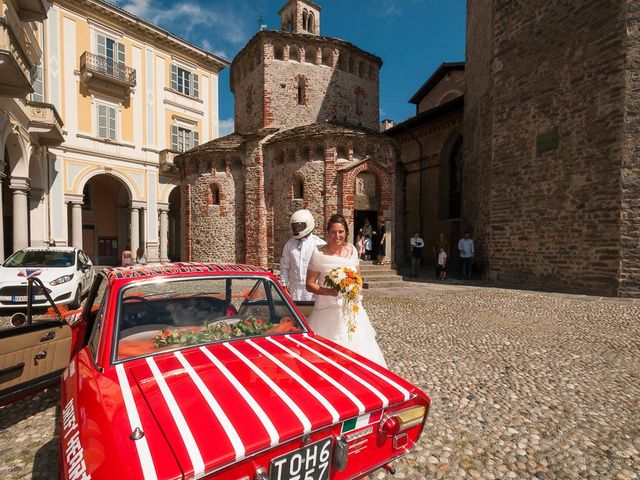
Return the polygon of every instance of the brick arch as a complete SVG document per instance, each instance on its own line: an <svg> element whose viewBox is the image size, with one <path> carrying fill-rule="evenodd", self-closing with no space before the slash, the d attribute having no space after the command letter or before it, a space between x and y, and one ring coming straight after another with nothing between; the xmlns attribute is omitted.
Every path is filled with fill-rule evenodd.
<svg viewBox="0 0 640 480"><path fill-rule="evenodd" d="M222 205L225 195L223 185L217 180L213 179L208 183L207 190L207 199L208 205ZM218 203L215 202L214 194L217 189L218 196Z"/></svg>
<svg viewBox="0 0 640 480"><path fill-rule="evenodd" d="M342 184L342 206L343 214L351 224L353 221L353 213L355 206L355 181L357 176L361 173L367 172L373 174L379 186L380 198L380 211L379 215L384 219L384 211L389 211L393 205L392 190L392 177L390 173L376 164L375 162L370 161L366 161L344 174Z"/></svg>

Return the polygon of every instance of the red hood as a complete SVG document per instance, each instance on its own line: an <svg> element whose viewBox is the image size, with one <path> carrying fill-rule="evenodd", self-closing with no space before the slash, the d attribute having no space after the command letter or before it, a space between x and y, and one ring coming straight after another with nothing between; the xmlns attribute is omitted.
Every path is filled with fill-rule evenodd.
<svg viewBox="0 0 640 480"><path fill-rule="evenodd" d="M151 459L166 448L165 437L171 447L186 477L201 475L248 456L267 447L279 444L306 433L407 399L416 391L414 387L390 372L323 339L305 334L235 341L155 356L125 364L125 369L136 383L165 436L146 436ZM148 426L148 433L156 429Z"/></svg>

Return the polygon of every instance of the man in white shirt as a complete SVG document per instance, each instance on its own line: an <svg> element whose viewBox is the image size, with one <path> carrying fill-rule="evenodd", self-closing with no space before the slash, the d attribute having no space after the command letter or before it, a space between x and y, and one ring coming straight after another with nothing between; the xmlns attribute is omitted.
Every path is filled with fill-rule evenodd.
<svg viewBox="0 0 640 480"><path fill-rule="evenodd" d="M460 239L458 243L458 247L460 258L460 279L470 279L471 275L471 265L473 260L474 254L474 245L473 241L470 237L469 232L465 232L464 236Z"/></svg>
<svg viewBox="0 0 640 480"><path fill-rule="evenodd" d="M292 238L287 241L283 249L280 265L280 281L288 291L294 301L314 301L316 296L306 290L306 280L308 265L314 250L317 246L325 245L326 242L312 233L315 226L314 218L309 210L297 210L291 217L290 221L292 234Z"/></svg>
<svg viewBox="0 0 640 480"><path fill-rule="evenodd" d="M412 277L418 277L418 270L420 266L422 251L424 246L424 242L420 235L418 231L415 231L413 237L410 238L411 251Z"/></svg>

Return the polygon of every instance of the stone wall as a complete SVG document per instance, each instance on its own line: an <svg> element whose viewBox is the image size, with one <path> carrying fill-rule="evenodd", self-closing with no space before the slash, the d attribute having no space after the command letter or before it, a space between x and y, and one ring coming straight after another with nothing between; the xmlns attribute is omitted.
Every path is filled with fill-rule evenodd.
<svg viewBox="0 0 640 480"><path fill-rule="evenodd" d="M464 74L464 70L452 70L446 74L420 102L417 106L417 113L424 112L441 104L463 95L465 91Z"/></svg>
<svg viewBox="0 0 640 480"><path fill-rule="evenodd" d="M235 98L235 123L237 132L245 133L265 127L289 128L329 120L333 120L377 130L379 121L379 59L345 42L309 35L265 31L257 35L233 61L231 69L231 83ZM300 104L298 98L300 84L304 89L304 100ZM257 54L263 55L261 59L257 60Z"/></svg>
<svg viewBox="0 0 640 480"><path fill-rule="evenodd" d="M640 74L640 8L640 4L635 0L626 0L625 29L627 46L625 75L626 105L624 115L624 136L621 185L622 189L621 242L620 283L620 292L624 295L640 296Z"/></svg>
<svg viewBox="0 0 640 480"><path fill-rule="evenodd" d="M212 262L243 262L245 248L243 223L235 221L237 217L244 218L244 185L242 167L239 159L209 158L205 157L191 162L188 175L183 179L182 191L188 192L187 199L183 198L183 222L188 219L188 230L190 238L182 244L186 248L181 257L193 260ZM214 199L214 188L218 193L218 204Z"/></svg>
<svg viewBox="0 0 640 480"><path fill-rule="evenodd" d="M629 214L620 205L623 122L625 111L625 62L627 58L624 13L627 0L604 2L542 2L538 1L506 2L487 1L469 2L467 42L465 130L465 198L463 206L464 221L472 228L479 247L478 256L489 278L561 290L613 295L626 293L619 288L621 218ZM629 197L637 199L639 193L629 175Z"/></svg>

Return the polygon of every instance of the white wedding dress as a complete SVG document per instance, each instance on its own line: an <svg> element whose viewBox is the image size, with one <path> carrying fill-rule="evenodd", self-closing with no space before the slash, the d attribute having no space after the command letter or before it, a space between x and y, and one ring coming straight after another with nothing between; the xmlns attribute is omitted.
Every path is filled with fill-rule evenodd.
<svg viewBox="0 0 640 480"><path fill-rule="evenodd" d="M338 297L322 295L317 295L314 308L309 318L309 324L315 333L358 353L386 368L387 365L382 352L376 340L376 333L370 322L368 315L360 303L356 317L357 327L349 339L346 320L343 316L342 305L342 299ZM357 250L354 246L349 244L351 251L351 257L343 257L325 254L316 247L313 252L307 271L319 272L318 283L323 286L325 278L329 271L337 267L349 267L356 271L359 264Z"/></svg>

